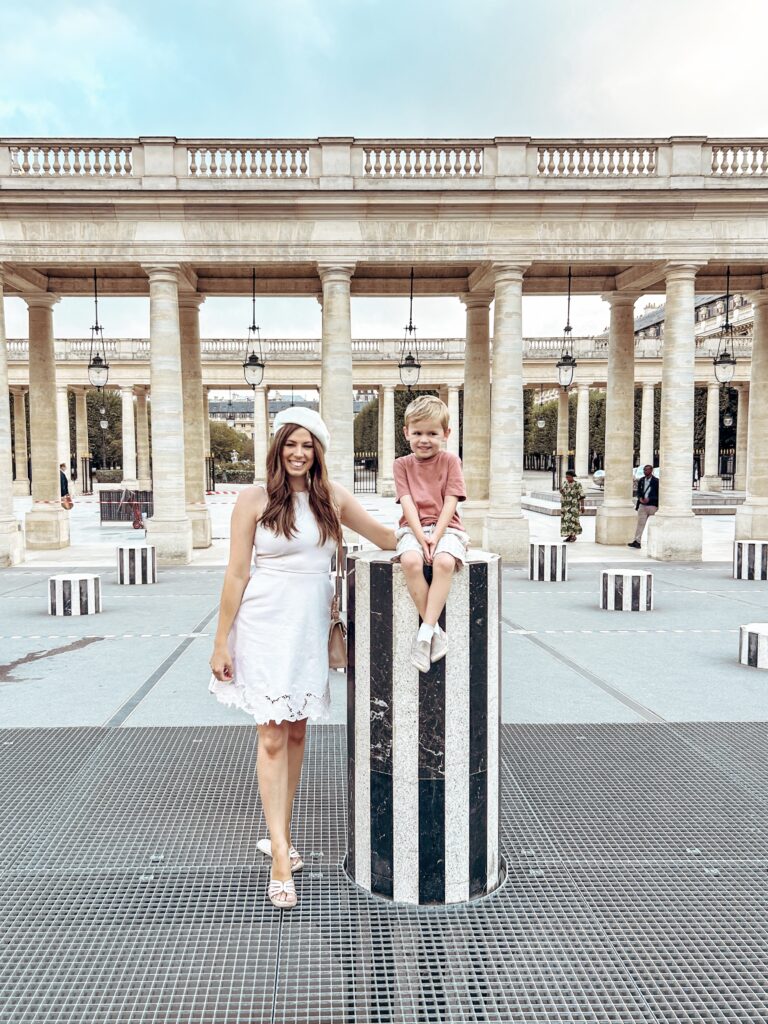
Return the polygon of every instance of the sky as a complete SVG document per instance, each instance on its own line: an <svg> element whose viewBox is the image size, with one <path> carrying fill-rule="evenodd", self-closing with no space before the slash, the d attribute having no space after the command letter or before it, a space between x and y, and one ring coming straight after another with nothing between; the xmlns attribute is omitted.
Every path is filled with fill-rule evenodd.
<svg viewBox="0 0 768 1024"><path fill-rule="evenodd" d="M757 0L646 0L641 4L620 0L297 0L37 0L33 3L0 0L0 136L135 136L312 138L325 135L376 137L665 137L671 135L768 136L765 72L768 2ZM257 318L267 337L320 336L320 310L315 300L261 299ZM355 337L399 336L407 319L406 299L352 299L352 326ZM463 336L465 311L457 299L416 299L413 316L422 337ZM99 307L108 335L148 336L148 300L104 298ZM210 337L243 334L251 316L247 299L209 300L201 311L201 334ZM523 329L526 336L561 334L565 321L565 300L524 297ZM55 309L56 334L61 337L87 336L93 308L85 299L64 299ZM571 317L575 336L602 332L608 321L608 307L597 297L575 297ZM7 336L26 336L26 311L21 299L6 300Z"/></svg>

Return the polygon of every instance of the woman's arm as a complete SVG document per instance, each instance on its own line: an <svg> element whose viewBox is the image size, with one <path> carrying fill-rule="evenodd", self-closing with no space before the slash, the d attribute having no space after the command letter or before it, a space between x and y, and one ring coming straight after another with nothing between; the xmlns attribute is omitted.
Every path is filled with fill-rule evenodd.
<svg viewBox="0 0 768 1024"><path fill-rule="evenodd" d="M333 483L332 488L339 511L342 524L355 532L360 534L380 548L386 550L394 550L396 546L396 540L394 530L381 523L368 513L351 493L346 488L339 484Z"/></svg>
<svg viewBox="0 0 768 1024"><path fill-rule="evenodd" d="M241 492L236 502L231 521L230 552L222 589L218 621L214 643L214 650L210 663L214 676L222 682L232 678L232 665L227 644L227 639L250 577L250 569L256 525L265 505L266 493L262 488L252 487Z"/></svg>

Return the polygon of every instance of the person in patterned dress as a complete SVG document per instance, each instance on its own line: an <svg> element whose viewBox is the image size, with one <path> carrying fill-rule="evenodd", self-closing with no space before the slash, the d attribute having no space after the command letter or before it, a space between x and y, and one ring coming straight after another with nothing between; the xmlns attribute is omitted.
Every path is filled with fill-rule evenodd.
<svg viewBox="0 0 768 1024"><path fill-rule="evenodd" d="M576 479L574 471L568 470L566 474L566 482L560 487L561 503L561 523L560 532L567 542L575 542L578 535L582 533L582 527L580 521L580 513L584 513L584 492L582 486Z"/></svg>

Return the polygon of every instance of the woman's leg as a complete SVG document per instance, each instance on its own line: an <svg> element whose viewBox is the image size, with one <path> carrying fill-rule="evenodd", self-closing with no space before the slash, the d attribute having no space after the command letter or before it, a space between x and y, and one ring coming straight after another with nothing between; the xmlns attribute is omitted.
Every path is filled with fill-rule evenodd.
<svg viewBox="0 0 768 1024"><path fill-rule="evenodd" d="M432 626L436 625L437 621L445 606L450 590L453 575L456 570L456 560L454 556L444 551L434 556L432 564L433 569L432 582L429 588L425 611L422 617L424 622Z"/></svg>
<svg viewBox="0 0 768 1024"><path fill-rule="evenodd" d="M272 877L282 881L292 879L289 854L289 838L286 826L290 813L288 752L290 722L277 723L271 722L258 727L257 773L260 795L271 842L272 856Z"/></svg>
<svg viewBox="0 0 768 1024"><path fill-rule="evenodd" d="M288 768L288 799L286 825L286 832L290 845L292 844L291 833L291 820L294 800L300 779L305 748L307 719L289 723L287 760Z"/></svg>

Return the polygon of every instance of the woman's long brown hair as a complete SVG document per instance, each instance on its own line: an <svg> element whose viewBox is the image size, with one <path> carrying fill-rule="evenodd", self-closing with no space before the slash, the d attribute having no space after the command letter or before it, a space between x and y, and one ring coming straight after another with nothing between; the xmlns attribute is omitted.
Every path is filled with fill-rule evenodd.
<svg viewBox="0 0 768 1024"><path fill-rule="evenodd" d="M279 429L268 450L266 464L267 474L266 487L268 496L266 507L259 521L260 525L289 539L296 535L296 520L292 489L282 461L282 450L288 439L301 425L287 423ZM310 433L314 451L314 460L308 474L307 487L310 507L318 526L322 545L331 540L338 542L341 538L341 527L338 508L335 503L328 478L323 449L316 437Z"/></svg>

